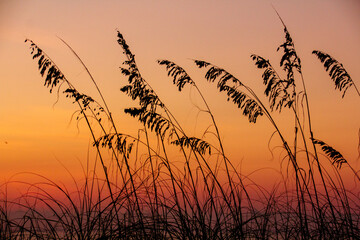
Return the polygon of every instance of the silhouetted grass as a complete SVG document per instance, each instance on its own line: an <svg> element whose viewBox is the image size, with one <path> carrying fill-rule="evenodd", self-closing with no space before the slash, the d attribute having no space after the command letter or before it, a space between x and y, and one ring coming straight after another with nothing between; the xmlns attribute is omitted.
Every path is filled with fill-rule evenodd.
<svg viewBox="0 0 360 240"><path fill-rule="evenodd" d="M242 174L232 163L225 152L215 117L196 83L183 68L168 60L159 60L180 91L189 85L196 90L202 100L213 127L213 135L217 137L215 142L209 142L203 137L189 136L180 123L140 73L134 57L121 33L116 34L125 59L120 69L122 74L127 78L127 84L120 89L138 105L124 111L139 121L143 127L137 137L119 132L115 121L93 77L75 51L65 42L87 71L100 95L101 103L78 91L64 75L53 61L33 42L29 39L32 57L37 60L40 73L45 79L45 85L52 91L62 92L78 106L80 111L77 119L85 121L90 131L96 153L96 160L93 166L88 163L82 183L74 180L75 192L45 177L33 174L39 179L39 183L11 182L4 184L0 206L0 239L356 239L360 238L360 203L358 194L348 190L342 180L340 167L345 164L350 167L356 180L359 181L358 173L340 153L313 134L310 111L301 63L289 32L284 24L285 41L278 49L282 54L280 65L284 72L278 72L268 60L255 54L251 55L256 67L263 71L262 78L269 103L263 102L249 86L222 68L203 60L194 60L195 66L205 71L205 79L211 83L215 83L218 90L226 95L227 99L235 104L251 124L256 124L257 119L262 117L267 119L280 139L286 155L284 159L288 166L281 174L282 179L271 189L264 188ZM347 89L355 84L342 66L330 56L318 51L314 51L324 65L336 85L344 94ZM274 112L282 113L286 108L293 112L293 139L287 139L273 116ZM12 184L27 184L27 190L17 199L7 199L6 188ZM172 160L168 155L176 149L180 151L181 159ZM320 149L324 151L324 158L318 153Z"/></svg>

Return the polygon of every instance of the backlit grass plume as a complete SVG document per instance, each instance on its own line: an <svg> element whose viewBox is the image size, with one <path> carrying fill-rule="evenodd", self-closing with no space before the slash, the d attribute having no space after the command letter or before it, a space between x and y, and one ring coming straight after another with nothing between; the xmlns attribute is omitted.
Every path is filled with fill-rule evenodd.
<svg viewBox="0 0 360 240"><path fill-rule="evenodd" d="M250 57L255 61L255 65L260 69L264 69L262 76L264 85L266 86L264 93L269 98L270 106L271 110L277 110L280 112L283 107L288 107L290 108L293 104L295 100L295 95L293 90L294 84L294 80L292 71L288 71L292 73L288 75L289 79L281 79L274 68L272 66L269 61L260 56L254 54ZM290 69L292 68L286 67Z"/></svg>
<svg viewBox="0 0 360 240"><path fill-rule="evenodd" d="M236 106L242 110L244 116L248 117L249 122L255 123L258 117L263 115L263 110L256 100L253 98L251 90L239 80L231 74L222 68L216 66L210 63L204 61L198 60L194 60L197 67L202 68L206 68L208 69L205 75L205 79L210 82L214 82L217 81L217 87L220 92L225 92L227 96L227 100L229 101L231 100ZM250 93L246 93L240 89L242 87Z"/></svg>
<svg viewBox="0 0 360 240"><path fill-rule="evenodd" d="M326 155L333 161L332 164L337 166L340 169L343 163L347 163L347 162L341 153L336 150L335 149L324 142L320 140L315 139L312 140L315 144L319 145Z"/></svg>
<svg viewBox="0 0 360 240"><path fill-rule="evenodd" d="M334 58L328 54L318 50L314 50L312 53L317 56L318 59L323 63L325 70L326 70L333 81L335 85L335 89L339 89L343 94L342 95L344 98L345 94L349 87L354 86L355 90L360 97L360 93L358 89L350 76L341 63L339 62Z"/></svg>

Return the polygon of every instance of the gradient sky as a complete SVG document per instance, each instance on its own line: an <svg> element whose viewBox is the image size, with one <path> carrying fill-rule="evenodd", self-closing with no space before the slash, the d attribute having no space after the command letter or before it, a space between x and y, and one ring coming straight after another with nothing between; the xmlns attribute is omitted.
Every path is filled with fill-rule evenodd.
<svg viewBox="0 0 360 240"><path fill-rule="evenodd" d="M29 45L24 43L25 38L32 39L54 60L70 81L81 91L99 99L83 68L58 37L68 42L80 56L95 77L117 120L120 131L135 133L136 121L122 114L123 108L135 105L118 90L127 82L121 75L118 68L123 60L120 47L116 44L116 28L122 33L133 51L143 75L191 134L200 134L206 127L208 118L202 114L198 115L194 104L201 104L195 93L187 89L181 94L172 84L163 67L157 65L156 59L169 59L184 67L193 77L208 100L218 122L225 146L225 150L237 166L242 161L242 168L250 171L264 167L278 168L280 159L272 159L267 145L273 131L264 117L255 125L249 123L234 106L226 102L226 98L216 92L215 86L205 82L202 71L197 70L189 59L202 59L223 67L253 88L260 96L264 89L261 78L261 71L256 68L250 58L251 53L255 53L269 59L277 68L280 56L275 50L284 39L283 28L272 6L276 8L287 25L303 63L303 70L308 92L315 136L338 149L357 170L360 166L357 148L360 123L360 101L354 89L350 89L343 100L321 65L311 53L314 49L323 50L342 62L356 84L360 87L360 2L356 0L305 0L301 1L275 0L176 1L162 0L147 1L143 0L124 1L120 0L97 1L93 0L80 1L0 0L0 171L1 181L19 172L27 171L50 175L60 179L62 164L71 170L80 168L80 163L85 164L91 139L87 129L81 126L78 130L76 121L70 121L76 106L62 95L57 103L56 94L49 94L37 70L36 62L31 59ZM274 114L286 132L294 121L286 112L281 116ZM270 145L274 147L279 144L274 140Z"/></svg>

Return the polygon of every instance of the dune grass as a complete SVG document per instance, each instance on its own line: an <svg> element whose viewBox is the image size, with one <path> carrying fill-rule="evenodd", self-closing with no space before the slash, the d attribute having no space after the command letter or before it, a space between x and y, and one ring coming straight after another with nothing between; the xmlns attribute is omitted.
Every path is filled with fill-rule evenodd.
<svg viewBox="0 0 360 240"><path fill-rule="evenodd" d="M77 119L87 123L97 155L94 165L87 163L83 182L73 180L76 191L72 191L46 177L34 174L39 180L36 184L20 183L28 186L23 195L15 199L8 199L5 188L14 183L4 183L0 206L0 239L360 239L360 203L358 193L349 190L342 181L341 168L344 164L352 170L355 180L359 182L358 173L340 153L313 134L310 111L301 62L290 34L284 23L285 42L277 49L282 55L280 63L282 71L278 72L268 60L255 54L251 55L256 67L263 72L264 93L270 102L265 102L247 85L222 68L202 60L193 60L194 66L203 71L205 80L215 84L220 93L237 106L252 125L261 117L267 119L280 139L286 156L283 160L288 166L282 174L283 178L271 189L264 188L241 173L225 153L221 136L215 117L196 83L183 68L168 60L158 60L180 92L186 87L193 87L202 100L212 125L212 133L217 139L209 143L203 136L198 137L188 135L180 123L140 73L134 56L121 33L117 31L117 41L123 51L124 61L120 69L128 83L120 89L133 100L137 107L126 108L125 112L143 124L137 137L120 132L102 94L90 72L75 51L63 40L85 68L100 95L100 102L78 91L43 50L31 40L26 40L30 45L32 57L37 62L40 73L45 79L45 86L52 91L62 92L79 107ZM357 88L355 84L342 65L329 55L320 51L314 51L339 90L344 94L349 87ZM287 139L273 116L274 112L281 112L286 110L293 112L293 139ZM175 149L182 155L175 161L169 157Z"/></svg>

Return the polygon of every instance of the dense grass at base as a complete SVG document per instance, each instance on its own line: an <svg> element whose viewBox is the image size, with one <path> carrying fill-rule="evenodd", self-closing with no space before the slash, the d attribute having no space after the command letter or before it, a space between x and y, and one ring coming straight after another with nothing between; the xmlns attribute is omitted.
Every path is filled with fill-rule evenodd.
<svg viewBox="0 0 360 240"><path fill-rule="evenodd" d="M360 208L358 196L350 191L344 192L339 196L338 189L331 190L331 194L333 206L336 210L336 222L332 218L325 194L318 194L320 203L323 207L321 224L313 209L312 199L306 198L304 203L306 208L306 217L299 218L297 191L291 186L283 187L290 182L281 182L271 190L267 190L253 184L242 186L234 181L233 187L239 191L235 194L236 203L230 202L215 190L211 196L203 193L207 190L200 186L196 189L198 196L193 192L183 192L177 188L177 200L171 190L171 183L159 176L157 183L158 190L157 195L154 194L151 180L139 182L136 185L139 208L133 195L129 186L112 185L112 198L107 189L105 180L90 176L82 183L76 186L77 190L69 190L58 185L45 177L38 176L38 184L28 184L28 190L20 198L9 200L3 195L0 209L1 229L1 239L139 239L296 239L303 238L312 239L327 238L355 239L360 235L359 229L360 223L359 214ZM179 177L175 181L184 188L190 188L179 173ZM10 182L7 187L18 186L26 183ZM230 189L223 184L226 196L230 196ZM243 188L250 189L249 197L245 195ZM241 222L234 218L234 214L240 215L241 210ZM306 224L306 234L301 227ZM345 200L349 202L347 206Z"/></svg>

